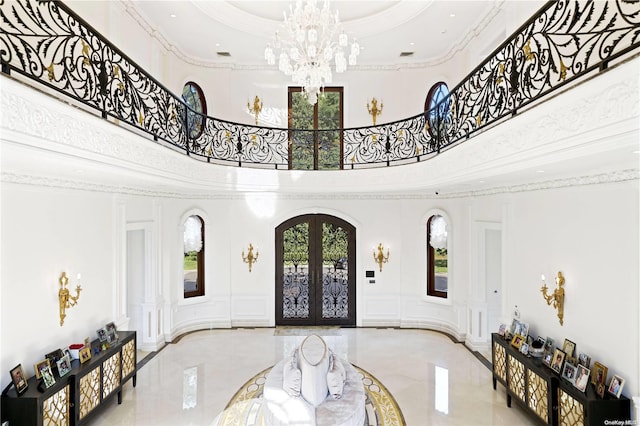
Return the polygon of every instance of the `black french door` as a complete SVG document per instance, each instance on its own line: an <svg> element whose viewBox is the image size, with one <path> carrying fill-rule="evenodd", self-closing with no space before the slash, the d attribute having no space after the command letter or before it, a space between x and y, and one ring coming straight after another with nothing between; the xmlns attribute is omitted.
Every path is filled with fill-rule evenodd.
<svg viewBox="0 0 640 426"><path fill-rule="evenodd" d="M345 220L329 215L317 214L298 216L283 222L276 229L276 325L329 325L356 326L355 305L355 228Z"/></svg>

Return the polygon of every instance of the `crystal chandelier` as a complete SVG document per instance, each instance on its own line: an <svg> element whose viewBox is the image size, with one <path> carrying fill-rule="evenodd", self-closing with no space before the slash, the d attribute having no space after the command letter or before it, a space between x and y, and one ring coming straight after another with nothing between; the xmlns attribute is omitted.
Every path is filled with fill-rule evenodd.
<svg viewBox="0 0 640 426"><path fill-rule="evenodd" d="M284 11L284 34L276 33L275 46L268 45L265 50L265 58L269 65L275 65L276 56L274 51L279 51L278 60L279 69L286 75L291 75L293 83L302 87L304 94L310 104L315 104L321 89L327 84L332 84L332 77L331 62L335 61L335 71L339 73L344 72L347 66L345 51L348 45L348 38L342 29L339 20L338 11L333 14L329 8L329 0L325 0L322 9L318 8L316 0L297 0L295 10L290 4L289 17ZM349 65L354 66L360 51L359 44L354 40L351 44L348 59Z"/></svg>

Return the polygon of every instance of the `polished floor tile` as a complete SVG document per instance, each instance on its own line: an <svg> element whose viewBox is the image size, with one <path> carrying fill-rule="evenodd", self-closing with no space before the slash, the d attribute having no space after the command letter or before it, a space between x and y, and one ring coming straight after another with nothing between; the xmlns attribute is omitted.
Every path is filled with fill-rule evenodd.
<svg viewBox="0 0 640 426"><path fill-rule="evenodd" d="M348 329L285 330L277 333L273 328L210 330L191 333L168 345L140 368L137 375L137 387L133 387L130 380L123 388L123 400L120 406L115 402L93 419L93 425L174 425L213 426L216 419L239 388L257 373L271 366L293 351L309 332L322 335L330 347L343 358L374 375L392 394L402 411L407 425L526 425L534 423L515 402L511 409L506 406L505 390L500 384L495 392L492 387L491 372L469 351L461 344L454 343L445 335L437 332L421 330L360 328Z"/></svg>

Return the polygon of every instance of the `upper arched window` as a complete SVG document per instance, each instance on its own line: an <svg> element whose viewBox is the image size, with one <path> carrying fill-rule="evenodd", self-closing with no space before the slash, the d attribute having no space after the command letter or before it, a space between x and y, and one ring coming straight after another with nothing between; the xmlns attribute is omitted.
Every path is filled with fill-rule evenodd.
<svg viewBox="0 0 640 426"><path fill-rule="evenodd" d="M444 298L448 298L448 227L446 219L438 213L430 217L427 222L427 295Z"/></svg>
<svg viewBox="0 0 640 426"><path fill-rule="evenodd" d="M424 110L427 114L426 118L429 132L432 137L437 138L439 133L439 129L442 129L444 124L449 117L450 112L449 99L449 90L447 84L443 82L438 82L432 86L428 93L425 103Z"/></svg>
<svg viewBox="0 0 640 426"><path fill-rule="evenodd" d="M198 138L202 133L205 121L205 117L207 113L206 102L202 89L195 82L187 82L184 87L182 93L182 98L189 108L187 111L187 127L190 138Z"/></svg>
<svg viewBox="0 0 640 426"><path fill-rule="evenodd" d="M191 215L184 221L184 245L183 243L184 259L183 269L184 277L184 298L200 296L204 296L204 254L205 250L204 225L203 219L197 215Z"/></svg>

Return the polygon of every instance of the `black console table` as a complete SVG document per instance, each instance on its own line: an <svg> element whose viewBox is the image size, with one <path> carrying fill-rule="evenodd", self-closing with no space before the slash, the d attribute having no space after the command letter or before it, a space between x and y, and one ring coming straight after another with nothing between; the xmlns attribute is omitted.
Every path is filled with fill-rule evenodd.
<svg viewBox="0 0 640 426"><path fill-rule="evenodd" d="M42 392L38 390L38 381L32 376L28 381L28 389L24 394L18 395L14 387L2 394L2 421L9 421L10 426L73 425L83 425L101 408L116 395L119 405L121 401L123 384L131 378L134 388L136 384L137 361L136 350L136 331L118 331L119 340L111 345L109 349L93 354L91 359L82 364L77 360L72 360L72 370L61 379L54 371L57 383ZM99 341L93 341L92 349L99 345Z"/></svg>
<svg viewBox="0 0 640 426"><path fill-rule="evenodd" d="M523 406L527 412L541 424L569 426L602 426L607 421L620 420L622 425L631 420L631 401L625 397L618 399L607 394L602 398L598 397L592 384L588 384L586 393L580 391L554 371L542 363L540 359L526 356L515 349L510 342L494 332L492 336L493 387L495 391L498 381L504 385L507 393L507 404L510 408L513 399Z"/></svg>

